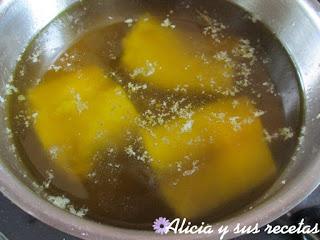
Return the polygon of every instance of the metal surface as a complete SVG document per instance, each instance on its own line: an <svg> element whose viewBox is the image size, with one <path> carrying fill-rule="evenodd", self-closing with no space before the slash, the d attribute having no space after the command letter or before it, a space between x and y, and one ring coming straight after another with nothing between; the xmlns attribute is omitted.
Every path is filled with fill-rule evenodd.
<svg viewBox="0 0 320 240"><path fill-rule="evenodd" d="M26 213L11 202L0 193L0 237L2 232L9 240L35 240L79 240L79 238L71 236L47 225ZM282 217L271 223L271 225L292 225L301 220L301 217L296 221L295 215L297 214L317 223L320 216L320 209L314 212L315 206L320 206L320 188L319 188L298 206L292 210L289 214L286 214ZM292 235L288 234L284 235L274 234L268 234L261 229L261 233L257 234L246 235L233 239L237 240L303 240L303 236ZM311 222L311 223L307 221L306 224L313 226L316 224ZM312 214L309 214L309 210L312 210ZM16 229L18 225L20 229Z"/></svg>
<svg viewBox="0 0 320 240"><path fill-rule="evenodd" d="M320 7L315 0L230 0L250 12L269 27L281 41L289 53L300 75L304 101L304 122L303 135L300 139L300 145L297 149L295 160L291 162L283 174L270 190L251 211L245 212L218 224L214 225L214 231L222 224L233 228L238 223L249 225L257 223L261 226L272 221L287 212L305 198L319 184L320 156L319 148L320 142L320 121L317 117L320 111ZM0 179L1 191L16 204L27 212L54 227L84 239L160 239L161 237L152 232L129 230L103 225L71 215L51 205L29 189L33 180L28 178L22 164L10 149L11 143L6 133L5 109L2 103L0 110ZM76 1L74 0L48 0L44 1L28 0L7 1L0 8L0 96L4 96L5 87L15 67L19 55L34 36L59 13ZM180 236L169 235L165 239L216 239L217 235L209 236L205 235L199 236ZM108 0L112 5L120 1ZM290 88L282 94L290 95ZM287 184L281 184L284 179ZM235 237L229 233L228 237Z"/></svg>

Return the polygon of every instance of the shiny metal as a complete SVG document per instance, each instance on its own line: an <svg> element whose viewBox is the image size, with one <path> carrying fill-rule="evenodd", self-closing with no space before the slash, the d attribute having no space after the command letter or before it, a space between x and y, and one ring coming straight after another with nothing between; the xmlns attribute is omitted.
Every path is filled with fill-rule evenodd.
<svg viewBox="0 0 320 240"><path fill-rule="evenodd" d="M221 225L228 225L230 229L234 228L238 222L244 225L252 225L258 222L261 226L274 220L294 207L318 186L320 179L320 121L317 117L320 112L320 5L314 0L229 0L250 12L267 26L281 41L290 55L300 76L300 83L303 90L303 100L304 125L300 141L300 145L297 149L296 155L277 182L252 210L237 215L214 226L215 233L210 236L179 236L169 235L165 239L218 239L217 229ZM6 137L6 123L4 119L6 114L5 107L1 103L0 114L0 186L2 193L27 212L50 225L64 231L84 239L140 239L158 239L162 238L152 232L129 230L103 225L71 215L53 206L41 198L30 189L32 181L24 170L23 164L17 158L8 146L11 146L10 139ZM0 6L0 96L4 95L5 87L15 67L19 55L35 35L58 14L77 0L48 0L44 1L36 0L4 0ZM116 5L120 1L112 0L107 0L112 5ZM290 97L289 87L283 94ZM228 233L227 238L235 237L233 233ZM291 105L298 104L291 101ZM286 184L281 183L285 180Z"/></svg>
<svg viewBox="0 0 320 240"><path fill-rule="evenodd" d="M0 232L0 240L9 240L4 234Z"/></svg>

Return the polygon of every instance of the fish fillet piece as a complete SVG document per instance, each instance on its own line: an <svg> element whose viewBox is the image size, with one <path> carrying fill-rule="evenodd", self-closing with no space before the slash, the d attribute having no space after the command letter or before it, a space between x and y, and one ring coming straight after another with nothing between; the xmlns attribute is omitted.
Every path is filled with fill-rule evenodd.
<svg viewBox="0 0 320 240"><path fill-rule="evenodd" d="M247 97L233 99L223 99L196 110L191 119L187 120L183 119L175 120L142 133L145 146L152 159L151 165L154 172L158 177L160 192L167 203L179 217L196 218L205 215L242 195L255 189L275 175L277 169L268 145L264 139L262 122L259 118L260 113L251 103Z"/></svg>
<svg viewBox="0 0 320 240"><path fill-rule="evenodd" d="M201 54L191 47L190 40L179 30L161 26L161 24L155 17L146 17L139 20L123 40L122 44L123 48L123 53L121 59L122 68L136 81L143 82L160 89L174 89L178 87L183 87L196 92L218 92L223 93L231 89L233 85L233 79L234 69L222 61L214 60L212 53L207 56ZM234 44L229 40L221 43L222 48L216 47L215 52L222 51L229 43Z"/></svg>
<svg viewBox="0 0 320 240"><path fill-rule="evenodd" d="M107 146L121 146L125 140L126 131L135 131L135 125L134 120L138 115L135 108L122 88L105 75L101 68L94 66L88 66L70 73L55 73L47 74L40 84L28 90L27 96L30 112L35 113L37 116L33 125L40 142L52 160L59 166L66 171L81 176L86 176L94 165L94 154L101 149Z"/></svg>

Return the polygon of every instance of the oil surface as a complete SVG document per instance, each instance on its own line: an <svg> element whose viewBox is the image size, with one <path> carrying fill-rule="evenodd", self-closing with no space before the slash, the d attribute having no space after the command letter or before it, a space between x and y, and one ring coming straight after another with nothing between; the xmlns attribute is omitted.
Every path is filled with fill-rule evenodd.
<svg viewBox="0 0 320 240"><path fill-rule="evenodd" d="M192 110L225 98L245 96L249 97L263 123L265 138L270 148L277 167L277 175L289 160L295 147L299 126L299 101L295 110L287 106L288 96L282 93L286 87L283 83L287 80L297 83L296 74L290 60L282 46L268 30L244 11L224 1L134 1L124 0L111 7L105 1L85 1L72 7L54 20L30 43L17 67L15 77L9 90L10 100L9 110L13 136L19 155L28 167L35 179L35 186L42 195L54 204L66 209L74 214L98 221L123 227L148 229L154 219L160 216L175 217L175 213L164 200L158 186L157 178L140 139L133 134L127 133L125 146L120 148L108 147L97 151L94 165L86 177L75 176L57 166L51 155L43 147L34 127L38 113L28 111L27 92L49 78L54 79L93 65L103 69L104 74L121 86L139 113L139 126L149 128L160 123L171 121ZM235 71L234 76L236 88L226 92L193 91L186 86L178 86L173 89L162 89L152 84L137 83L132 76L121 67L121 58L123 54L123 40L139 20L152 17L159 20L160 27L167 28L181 32L190 48L190 52L202 61L206 62L208 56L225 64L231 63ZM277 177L273 176L249 192L225 203L217 209L195 218L195 220L218 221L248 206L261 195ZM299 99L298 85L294 85L290 97ZM223 45L225 41L236 41L232 47ZM184 169L186 176L193 173Z"/></svg>

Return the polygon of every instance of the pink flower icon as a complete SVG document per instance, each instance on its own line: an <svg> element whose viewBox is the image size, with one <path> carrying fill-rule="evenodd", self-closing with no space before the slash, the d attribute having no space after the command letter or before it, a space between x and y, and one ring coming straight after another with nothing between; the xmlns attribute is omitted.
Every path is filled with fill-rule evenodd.
<svg viewBox="0 0 320 240"><path fill-rule="evenodd" d="M155 233L163 235L163 234L167 234L169 231L168 227L170 226L170 221L167 219L163 217L160 217L156 219L153 224L153 228L155 232Z"/></svg>

